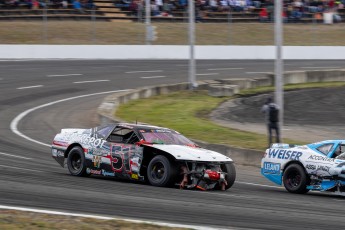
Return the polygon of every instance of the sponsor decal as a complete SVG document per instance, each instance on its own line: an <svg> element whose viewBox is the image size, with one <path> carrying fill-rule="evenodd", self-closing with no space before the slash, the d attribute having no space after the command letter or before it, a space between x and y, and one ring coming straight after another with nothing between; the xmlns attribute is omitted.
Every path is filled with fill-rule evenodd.
<svg viewBox="0 0 345 230"><path fill-rule="evenodd" d="M131 178L134 179L138 180L139 179L138 174L131 174Z"/></svg>
<svg viewBox="0 0 345 230"><path fill-rule="evenodd" d="M317 167L317 170L326 171L324 172L329 172L329 169L332 167L320 165Z"/></svg>
<svg viewBox="0 0 345 230"><path fill-rule="evenodd" d="M269 158L285 159L296 160L298 161L301 156L303 155L303 153L298 151L294 151L283 149L269 149Z"/></svg>
<svg viewBox="0 0 345 230"><path fill-rule="evenodd" d="M100 168L100 166L102 162L102 157L100 156L93 156L93 161L92 159L93 165L94 167L99 168Z"/></svg>
<svg viewBox="0 0 345 230"><path fill-rule="evenodd" d="M316 170L316 165L314 165L308 164L307 166L306 164L306 169L312 170Z"/></svg>
<svg viewBox="0 0 345 230"><path fill-rule="evenodd" d="M71 133L67 133L69 134L65 134L64 139L65 141L74 142L78 142L82 144L91 146L92 147L103 147L103 145L106 141L104 139L100 138L91 137L90 134L85 134Z"/></svg>
<svg viewBox="0 0 345 230"><path fill-rule="evenodd" d="M109 154L109 150L104 149L100 148L91 148L88 150L88 154L96 155L101 156L105 156Z"/></svg>
<svg viewBox="0 0 345 230"><path fill-rule="evenodd" d="M115 172L108 172L102 169L102 175L105 176L113 176L114 177L115 176Z"/></svg>
<svg viewBox="0 0 345 230"><path fill-rule="evenodd" d="M312 155L307 158L311 160L321 161L334 162L334 158L329 158L322 156L316 155Z"/></svg>
<svg viewBox="0 0 345 230"><path fill-rule="evenodd" d="M90 169L90 174L99 175L103 174L102 173L102 171L100 170L96 170Z"/></svg>
<svg viewBox="0 0 345 230"><path fill-rule="evenodd" d="M263 172L269 174L278 174L280 173L281 165L278 163L264 162L263 168Z"/></svg>

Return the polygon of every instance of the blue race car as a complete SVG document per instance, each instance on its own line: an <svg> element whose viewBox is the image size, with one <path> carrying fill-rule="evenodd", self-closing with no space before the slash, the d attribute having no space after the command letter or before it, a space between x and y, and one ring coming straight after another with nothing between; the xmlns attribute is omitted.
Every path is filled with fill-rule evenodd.
<svg viewBox="0 0 345 230"><path fill-rule="evenodd" d="M345 140L328 140L324 141L300 146L278 143L272 145L271 148L267 149L261 163L261 173L269 180L279 185L283 184L288 192L301 194L306 193L310 190L332 192L340 195L344 195L345 189Z"/></svg>

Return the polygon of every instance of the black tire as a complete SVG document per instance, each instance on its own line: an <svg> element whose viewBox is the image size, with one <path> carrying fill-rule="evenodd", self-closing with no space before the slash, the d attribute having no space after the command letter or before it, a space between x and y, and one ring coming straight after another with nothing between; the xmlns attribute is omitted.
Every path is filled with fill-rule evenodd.
<svg viewBox="0 0 345 230"><path fill-rule="evenodd" d="M71 175L78 176L86 176L86 171L85 156L83 151L81 147L77 146L71 149L68 155L67 162L68 169L71 174Z"/></svg>
<svg viewBox="0 0 345 230"><path fill-rule="evenodd" d="M167 187L173 185L176 179L176 169L166 157L162 155L156 155L150 162L148 166L147 173L147 177L150 184L154 186L163 187Z"/></svg>
<svg viewBox="0 0 345 230"><path fill-rule="evenodd" d="M236 177L236 171L235 167L233 163L229 164L225 164L224 167L223 171L227 173L227 174L225 178L227 182L227 184L225 188L226 190L232 187L235 181Z"/></svg>
<svg viewBox="0 0 345 230"><path fill-rule="evenodd" d="M283 178L283 182L285 189L291 193L302 194L309 192L308 191L307 186L309 182L309 179L304 169L301 165L297 164L292 164L288 166L284 172Z"/></svg>
<svg viewBox="0 0 345 230"><path fill-rule="evenodd" d="M225 190L227 190L232 187L235 181L236 177L236 171L235 167L233 163L220 165L223 172L227 173L226 177L225 175L225 179L227 183L227 185L225 186ZM221 190L222 188L220 184L217 184L214 189L217 190Z"/></svg>

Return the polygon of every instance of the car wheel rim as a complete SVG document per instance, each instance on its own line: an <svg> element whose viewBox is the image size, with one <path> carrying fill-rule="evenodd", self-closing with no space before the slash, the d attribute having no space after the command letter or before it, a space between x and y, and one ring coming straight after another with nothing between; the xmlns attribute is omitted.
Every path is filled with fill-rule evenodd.
<svg viewBox="0 0 345 230"><path fill-rule="evenodd" d="M165 168L163 164L160 162L158 162L154 164L151 169L151 177L155 180L159 181L160 180L164 177L165 172Z"/></svg>
<svg viewBox="0 0 345 230"><path fill-rule="evenodd" d="M71 163L73 170L78 171L81 167L81 158L78 154L74 154L72 157Z"/></svg>
<svg viewBox="0 0 345 230"><path fill-rule="evenodd" d="M293 171L295 172L292 172L288 175L287 180L287 184L290 186L288 187L294 188L299 186L301 182L301 175L297 172Z"/></svg>

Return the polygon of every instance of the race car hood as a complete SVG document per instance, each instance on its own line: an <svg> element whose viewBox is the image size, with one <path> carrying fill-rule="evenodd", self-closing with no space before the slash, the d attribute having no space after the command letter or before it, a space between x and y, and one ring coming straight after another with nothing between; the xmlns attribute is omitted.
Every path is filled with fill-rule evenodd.
<svg viewBox="0 0 345 230"><path fill-rule="evenodd" d="M85 132L91 129L83 129L71 128L67 128L65 129L61 129L61 134L65 134L72 133L80 134L87 133Z"/></svg>
<svg viewBox="0 0 345 230"><path fill-rule="evenodd" d="M232 159L220 153L202 148L194 147L179 145L169 145L153 144L152 147L166 152L170 154L176 158L178 160L202 161L215 162L232 162Z"/></svg>

